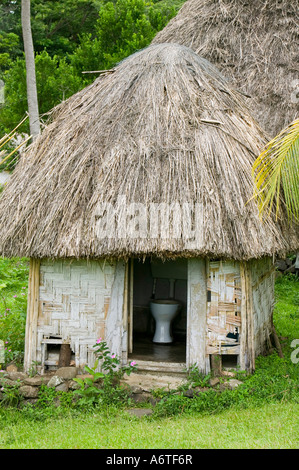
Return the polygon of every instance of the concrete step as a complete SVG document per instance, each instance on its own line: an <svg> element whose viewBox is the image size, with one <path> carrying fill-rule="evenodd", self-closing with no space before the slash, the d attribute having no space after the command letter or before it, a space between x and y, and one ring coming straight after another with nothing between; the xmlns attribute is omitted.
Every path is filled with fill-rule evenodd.
<svg viewBox="0 0 299 470"><path fill-rule="evenodd" d="M150 392L157 389L174 390L180 386L186 384L186 378L181 375L164 375L153 373L138 372L140 373L133 373L129 376L123 377L122 382L143 392Z"/></svg>

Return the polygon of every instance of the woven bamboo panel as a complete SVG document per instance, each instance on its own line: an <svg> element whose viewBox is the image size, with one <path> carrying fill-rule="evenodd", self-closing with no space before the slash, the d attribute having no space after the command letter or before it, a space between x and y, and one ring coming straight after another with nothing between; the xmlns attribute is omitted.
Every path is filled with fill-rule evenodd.
<svg viewBox="0 0 299 470"><path fill-rule="evenodd" d="M256 355L265 353L269 347L270 337L272 329L271 322L274 305L274 293L275 269L272 258L267 257L260 260L251 260L250 265L253 288L253 311L254 329L255 351Z"/></svg>
<svg viewBox="0 0 299 470"><path fill-rule="evenodd" d="M41 343L46 338L57 337L70 344L75 357L76 366L81 367L86 364L90 364L92 360L92 347L98 337L105 337L105 322L109 306L112 285L114 277L115 266L107 262L82 260L78 261L61 260L57 261L43 260L40 267L40 298L38 323L37 357L40 361L41 353Z"/></svg>
<svg viewBox="0 0 299 470"><path fill-rule="evenodd" d="M241 289L239 264L235 262L214 261L209 263L209 268L207 284L208 295L207 308L206 350L206 354L240 354L240 348L241 314Z"/></svg>

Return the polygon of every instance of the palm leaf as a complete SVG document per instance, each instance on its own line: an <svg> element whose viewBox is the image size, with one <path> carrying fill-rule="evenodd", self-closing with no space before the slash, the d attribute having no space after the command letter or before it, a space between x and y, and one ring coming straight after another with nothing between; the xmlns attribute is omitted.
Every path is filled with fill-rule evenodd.
<svg viewBox="0 0 299 470"><path fill-rule="evenodd" d="M257 200L261 216L266 212L271 213L275 207L276 218L278 218L280 212L282 200L284 201L288 214L289 219L295 218L297 222L299 219L299 118L284 129L279 135L272 139L264 150L256 160L253 166L253 175L255 183L255 192L254 196Z"/></svg>

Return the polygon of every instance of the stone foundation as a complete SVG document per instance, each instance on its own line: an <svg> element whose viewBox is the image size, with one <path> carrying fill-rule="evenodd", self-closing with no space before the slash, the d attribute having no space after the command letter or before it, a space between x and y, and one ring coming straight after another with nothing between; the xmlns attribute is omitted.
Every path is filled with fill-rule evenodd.
<svg viewBox="0 0 299 470"><path fill-rule="evenodd" d="M63 367L43 375L37 375L32 377L25 373L16 370L0 371L0 402L5 396L5 387L11 389L16 388L21 397L27 402L33 404L37 402L39 393L41 386L45 386L53 388L57 391L70 392L80 388L80 385L73 379L78 378L93 377L88 374L77 374L77 369L74 367ZM182 385L187 383L186 379L183 380L181 377L157 376L149 374L132 374L121 380L121 385L128 390L130 397L135 404L147 403L154 406L157 401L154 397L152 392L156 389L162 389L165 391L175 391ZM234 373L230 372L223 372L223 381L221 382L218 377L211 378L209 386L219 389L233 389L243 383L234 378ZM190 388L182 392L184 396L191 398L198 396L201 393L207 391L210 387L198 387Z"/></svg>

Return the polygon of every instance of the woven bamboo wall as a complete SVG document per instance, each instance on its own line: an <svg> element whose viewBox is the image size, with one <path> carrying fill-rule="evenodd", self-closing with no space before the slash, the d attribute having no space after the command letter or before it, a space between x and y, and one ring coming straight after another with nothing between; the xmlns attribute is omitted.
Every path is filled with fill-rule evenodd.
<svg viewBox="0 0 299 470"><path fill-rule="evenodd" d="M105 323L109 306L112 284L114 279L115 265L102 261L91 261L83 260L77 261L61 260L57 261L43 260L40 267L39 312L37 326L37 360L41 361L42 340L53 337L58 337L65 342L69 342L72 350L75 355L75 363L77 367L82 367L86 364L91 365L93 360L93 346L97 338L105 336Z"/></svg>
<svg viewBox="0 0 299 470"><path fill-rule="evenodd" d="M268 257L258 260L252 260L249 264L251 272L253 299L253 311L254 333L254 343L255 355L257 356L266 352L270 346L270 337L272 330L272 317L274 305L274 293L275 271L272 259Z"/></svg>
<svg viewBox="0 0 299 470"><path fill-rule="evenodd" d="M240 354L240 343L239 339L229 337L237 332L240 334L241 328L241 297L240 268L238 262L228 261L210 261L208 267L208 273L207 288L208 292L207 307L206 354Z"/></svg>

